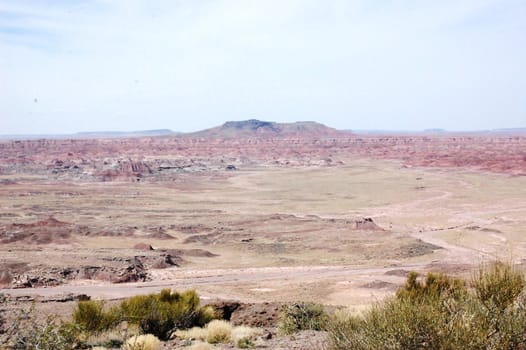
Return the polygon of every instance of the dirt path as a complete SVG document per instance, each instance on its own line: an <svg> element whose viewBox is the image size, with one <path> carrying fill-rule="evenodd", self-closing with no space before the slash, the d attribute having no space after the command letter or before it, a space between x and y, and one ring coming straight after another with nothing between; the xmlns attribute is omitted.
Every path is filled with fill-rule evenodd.
<svg viewBox="0 0 526 350"><path fill-rule="evenodd" d="M432 228L427 227L407 233L412 237L440 247L444 249L444 255L440 262L455 264L477 265L484 261L495 259L495 254L484 250L482 245L475 243L469 247L449 242L445 239L439 237L440 233L465 229L470 226L478 226L482 227L493 224L497 220L498 216L504 213L517 213L526 212L526 207L519 205L510 207L500 205L496 203L490 207L480 208L476 210L448 209L447 202L455 197L455 190L426 190L427 197L380 208L379 212L374 214L373 217L385 217L410 216L414 213L421 211L427 205L432 205L442 211L447 211L447 215L456 222L455 226ZM457 177L453 182L455 188L484 191L480 184L476 184ZM506 237L498 233L492 233L488 236L493 238L502 246L508 243ZM443 177L443 182L451 181L451 176L438 173L434 176Z"/></svg>
<svg viewBox="0 0 526 350"><path fill-rule="evenodd" d="M78 281L73 284L62 285L53 287L30 289L5 289L0 292L15 296L28 295L37 295L48 297L71 293L78 294L86 294L98 299L110 299L127 297L135 295L156 292L163 288L170 288L183 289L194 288L199 289L200 286L213 286L233 284L251 284L272 281L282 281L287 285L295 282L300 283L338 278L348 279L354 276L365 275L382 275L389 270L398 269L417 269L422 268L424 264L412 264L393 267L379 267L375 268L352 266L308 266L286 267L272 267L237 269L182 270L175 268L154 271L154 281L138 283L118 284L102 284L91 281ZM212 295L216 298L228 298L228 295Z"/></svg>
<svg viewBox="0 0 526 350"><path fill-rule="evenodd" d="M492 258L493 256L481 250L474 248L470 248L452 244L440 238L435 236L437 233L450 229L443 229L445 230L426 231L409 233L413 237L421 240L424 242L439 246L445 250L445 256L441 261L446 263L476 265L481 262Z"/></svg>

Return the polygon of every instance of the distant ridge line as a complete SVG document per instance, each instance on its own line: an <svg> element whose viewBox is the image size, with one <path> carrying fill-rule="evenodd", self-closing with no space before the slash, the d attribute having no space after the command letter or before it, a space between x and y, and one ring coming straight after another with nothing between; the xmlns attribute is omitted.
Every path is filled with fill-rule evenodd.
<svg viewBox="0 0 526 350"><path fill-rule="evenodd" d="M450 131L439 128L430 128L419 131L404 130L358 129L339 130L314 121L300 121L288 123L283 123L253 119L237 121L227 121L222 125L198 131L185 133L173 131L169 129L158 129L131 131L86 131L69 134L0 134L0 140L23 140L46 139L85 139L108 138L149 137L174 136L181 137L212 138L270 138L275 137L279 138L294 137L327 138L334 137L347 137L353 135L438 135L442 136L455 135L485 135L489 134L506 135L526 135L526 127L512 128L503 128L483 130Z"/></svg>

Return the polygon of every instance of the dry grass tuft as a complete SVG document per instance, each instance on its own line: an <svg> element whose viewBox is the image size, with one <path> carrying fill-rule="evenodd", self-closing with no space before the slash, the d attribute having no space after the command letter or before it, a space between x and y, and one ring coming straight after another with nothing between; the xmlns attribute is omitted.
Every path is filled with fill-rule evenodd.
<svg viewBox="0 0 526 350"><path fill-rule="evenodd" d="M227 321L219 320L212 321L204 328L195 327L188 330L178 330L173 335L181 339L190 340L206 341L211 344L232 342L241 348L248 348L253 347L252 340L263 333L261 329L244 326L233 327Z"/></svg>
<svg viewBox="0 0 526 350"><path fill-rule="evenodd" d="M113 346L119 344L123 344L128 338L141 334L140 329L138 325L137 325L124 322L111 329L104 331L96 333L88 333L88 338L87 336L86 342L88 345L107 346L110 344Z"/></svg>
<svg viewBox="0 0 526 350"><path fill-rule="evenodd" d="M207 335L206 339L208 343L212 344L221 343L227 343L231 341L232 327L230 323L226 321L222 320L214 320L209 323L206 326Z"/></svg>
<svg viewBox="0 0 526 350"><path fill-rule="evenodd" d="M194 327L188 330L177 330L174 334L177 338L181 339L196 340L205 340L207 337L207 330L203 328L198 327Z"/></svg>
<svg viewBox="0 0 526 350"><path fill-rule="evenodd" d="M232 340L236 343L237 343L241 340L245 339L252 340L258 336L262 335L262 331L261 329L244 326L239 326L233 328L231 335Z"/></svg>
<svg viewBox="0 0 526 350"><path fill-rule="evenodd" d="M125 344L124 347L125 350L157 350L161 349L161 343L158 338L151 334L142 335L134 336L128 339Z"/></svg>

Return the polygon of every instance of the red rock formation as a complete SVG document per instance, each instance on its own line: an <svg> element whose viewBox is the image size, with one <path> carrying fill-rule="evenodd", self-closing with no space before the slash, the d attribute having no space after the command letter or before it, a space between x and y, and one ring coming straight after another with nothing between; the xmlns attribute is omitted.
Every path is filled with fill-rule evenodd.
<svg viewBox="0 0 526 350"><path fill-rule="evenodd" d="M298 132L275 137L269 136L261 137L256 133L249 137L227 138L203 137L159 137L115 139L57 140L35 140L0 142L0 174L33 173L65 178L82 179L90 181L170 181L182 173L214 171L224 171L228 164L238 168L244 164L253 162L274 164L280 166L333 166L341 163L341 159L354 156L402 160L406 166L459 167L518 175L526 175L526 136L512 136L504 134L459 135L445 134L438 136L413 135L409 136L381 136L342 134L305 133Z"/></svg>

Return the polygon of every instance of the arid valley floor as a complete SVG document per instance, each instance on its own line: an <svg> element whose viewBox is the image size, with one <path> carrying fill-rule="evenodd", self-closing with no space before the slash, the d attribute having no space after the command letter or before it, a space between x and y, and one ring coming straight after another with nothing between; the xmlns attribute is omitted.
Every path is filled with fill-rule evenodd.
<svg viewBox="0 0 526 350"><path fill-rule="evenodd" d="M302 300L360 310L392 293L403 283L408 271L438 271L467 276L482 262L499 258L523 265L526 261L526 136L509 134L376 136L367 135L319 133L231 138L209 135L116 139L0 141L0 288L13 305L36 300L43 311L67 310L74 302L58 303L66 295L86 294L92 298L109 300L171 288L179 290L196 289L204 300L233 300L247 304L280 303Z"/></svg>

